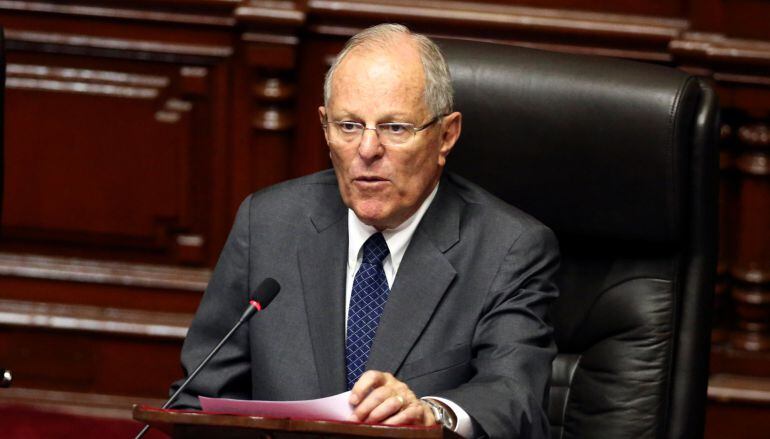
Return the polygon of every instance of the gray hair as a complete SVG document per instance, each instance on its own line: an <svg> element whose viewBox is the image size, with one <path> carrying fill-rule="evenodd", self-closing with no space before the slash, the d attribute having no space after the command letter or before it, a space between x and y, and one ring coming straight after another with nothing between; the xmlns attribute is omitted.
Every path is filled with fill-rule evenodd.
<svg viewBox="0 0 770 439"><path fill-rule="evenodd" d="M331 95L332 78L342 61L356 47L375 45L385 46L393 42L395 37L403 35L410 36L417 45L425 77L424 91L423 98L428 109L436 116L450 114L453 110L453 89L448 66L439 48L434 42L424 35L412 33L407 27L399 24L381 24L366 29L358 33L349 39L342 50L337 56L325 77L324 86L324 105L328 107Z"/></svg>

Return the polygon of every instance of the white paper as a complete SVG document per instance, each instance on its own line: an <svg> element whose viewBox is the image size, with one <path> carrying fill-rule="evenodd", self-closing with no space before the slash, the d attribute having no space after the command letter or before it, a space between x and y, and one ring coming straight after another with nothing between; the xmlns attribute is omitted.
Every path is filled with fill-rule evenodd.
<svg viewBox="0 0 770 439"><path fill-rule="evenodd" d="M285 418L313 420L348 421L353 412L353 408L348 402L350 391L321 399L296 401L268 401L225 399L211 398L200 396L199 400L203 411L207 412L233 414L275 418Z"/></svg>

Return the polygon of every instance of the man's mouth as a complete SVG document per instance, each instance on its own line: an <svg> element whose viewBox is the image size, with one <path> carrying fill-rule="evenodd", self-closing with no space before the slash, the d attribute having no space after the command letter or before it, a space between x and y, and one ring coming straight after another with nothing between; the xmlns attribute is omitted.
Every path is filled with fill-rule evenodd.
<svg viewBox="0 0 770 439"><path fill-rule="evenodd" d="M353 184L360 190L366 191L375 190L381 190L385 188L389 181L384 178L376 176L361 176L357 177L353 180Z"/></svg>
<svg viewBox="0 0 770 439"><path fill-rule="evenodd" d="M355 177L355 181L360 182L383 182L388 180L386 179L381 177L375 176L361 176L356 178Z"/></svg>

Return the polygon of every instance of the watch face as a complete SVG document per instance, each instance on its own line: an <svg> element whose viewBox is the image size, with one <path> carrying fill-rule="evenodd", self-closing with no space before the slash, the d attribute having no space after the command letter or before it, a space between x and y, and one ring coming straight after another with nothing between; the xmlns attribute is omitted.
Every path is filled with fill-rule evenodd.
<svg viewBox="0 0 770 439"><path fill-rule="evenodd" d="M444 408L437 404L432 401L426 400L434 416L436 423L441 425L451 430L455 429L454 428L453 421Z"/></svg>
<svg viewBox="0 0 770 439"><path fill-rule="evenodd" d="M446 411L441 407L435 407L434 415L436 418L436 422L441 424L446 427L451 428L451 420L447 415Z"/></svg>

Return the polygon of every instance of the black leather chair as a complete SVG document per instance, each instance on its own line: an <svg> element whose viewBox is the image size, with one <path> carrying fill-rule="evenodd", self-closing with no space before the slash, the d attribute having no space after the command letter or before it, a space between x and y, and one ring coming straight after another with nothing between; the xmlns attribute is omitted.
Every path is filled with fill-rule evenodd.
<svg viewBox="0 0 770 439"><path fill-rule="evenodd" d="M718 107L714 92L698 79L667 67L610 59L568 55L486 43L448 40L439 42L449 62L456 91L456 108L464 114L462 135L448 162L448 167L540 219L558 234L562 253L562 266L558 281L562 293L551 312L559 353L553 365L549 409L553 438L655 438L702 437L707 380L711 302L716 264L717 125Z"/></svg>

